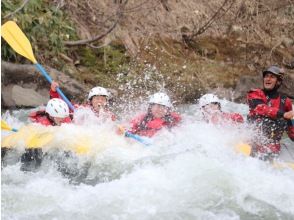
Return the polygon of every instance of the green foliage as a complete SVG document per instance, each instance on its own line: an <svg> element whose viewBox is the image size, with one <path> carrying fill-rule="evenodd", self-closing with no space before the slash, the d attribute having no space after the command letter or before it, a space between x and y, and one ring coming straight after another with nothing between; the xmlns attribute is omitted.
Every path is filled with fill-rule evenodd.
<svg viewBox="0 0 294 220"><path fill-rule="evenodd" d="M130 57L126 55L126 51L123 45L113 44L102 48L96 49L87 47L83 47L78 49L78 53L80 57L81 61L81 65L87 67L89 71L84 77L87 78L87 82L94 83L101 83L105 86L113 85L115 81L116 76L118 72L122 72L127 68L130 61Z"/></svg>
<svg viewBox="0 0 294 220"><path fill-rule="evenodd" d="M81 50L81 51L80 55L82 56L81 59L82 65L86 66L91 67L95 66L97 63L97 58L95 53L92 49L87 47L83 47Z"/></svg>
<svg viewBox="0 0 294 220"><path fill-rule="evenodd" d="M9 20L14 20L20 27L29 39L38 60L47 60L57 56L59 52L63 52L65 49L63 43L63 41L76 39L75 29L71 27L72 25L67 15L53 4L52 1L44 0L30 0L27 5L19 11L8 18L3 18L8 14L13 12L20 7L23 1L21 0L3 0L1 6L1 14L2 22L4 23ZM8 45L2 41L2 59L9 61L15 61L20 62L22 58L13 52L9 45Z"/></svg>
<svg viewBox="0 0 294 220"><path fill-rule="evenodd" d="M128 63L130 59L125 53L126 51L123 45L120 45L116 44L114 45L110 45L102 48L96 49L94 49L83 47L80 54L82 56L81 60L81 64L89 67L98 66L100 67L100 71L105 72L116 72L120 70L122 68L120 68L124 63Z"/></svg>

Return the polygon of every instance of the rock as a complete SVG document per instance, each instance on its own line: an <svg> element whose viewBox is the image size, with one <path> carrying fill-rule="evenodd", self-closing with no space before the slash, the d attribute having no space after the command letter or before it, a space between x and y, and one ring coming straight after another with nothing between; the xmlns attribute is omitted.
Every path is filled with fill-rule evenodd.
<svg viewBox="0 0 294 220"><path fill-rule="evenodd" d="M243 30L242 26L236 25L232 25L232 29L231 27L232 32L236 32L241 34L241 33Z"/></svg>
<svg viewBox="0 0 294 220"><path fill-rule="evenodd" d="M241 76L237 84L235 90L234 88L235 94L234 92L235 101L238 101L244 103L246 102L246 96L247 92L251 89L260 88L262 87L262 79L261 75L257 75L257 73L255 76L249 75Z"/></svg>
<svg viewBox="0 0 294 220"><path fill-rule="evenodd" d="M1 100L2 102L1 107L15 107L15 103L12 98L12 89L13 85L9 85L5 87L3 85L1 89L2 90L1 95Z"/></svg>
<svg viewBox="0 0 294 220"><path fill-rule="evenodd" d="M34 90L32 89L26 89L21 87L17 85L16 85L12 87L12 91L11 95L12 99L17 106L29 106L27 107L34 106L44 105L48 102L49 98L49 95L47 95L47 97L42 96Z"/></svg>
<svg viewBox="0 0 294 220"><path fill-rule="evenodd" d="M259 76L258 72L255 76L245 75L247 76L241 76L239 81L236 86L234 97L235 95L235 100L241 102L245 103L246 101L246 96L247 92L251 89L261 88L263 87L262 82L261 72ZM287 72L285 76L283 83L279 90L280 92L289 96L294 96L293 92L294 90L294 76L293 72Z"/></svg>
<svg viewBox="0 0 294 220"><path fill-rule="evenodd" d="M2 93L1 98L3 107L34 107L45 104L49 99L49 93L50 85L40 73L36 69L34 65L27 65L15 64L2 61L1 64L2 70L1 74L2 78ZM83 102L88 93L89 90L90 89L83 84L63 73L52 68L46 68L47 72L51 75L53 79L59 82L61 89L69 99L75 99L72 101L79 102Z"/></svg>
<svg viewBox="0 0 294 220"><path fill-rule="evenodd" d="M294 69L294 58L293 60L289 62L285 62L284 64L286 68L290 69Z"/></svg>
<svg viewBox="0 0 294 220"><path fill-rule="evenodd" d="M210 93L215 94L220 98L224 98L230 101L234 101L234 92L231 88L217 87L217 88L209 90L207 93Z"/></svg>
<svg viewBox="0 0 294 220"><path fill-rule="evenodd" d="M12 99L17 106L36 107L34 106L44 105L48 102L49 98L49 95L46 96L48 97L45 97L36 92L35 90L31 89L26 89L21 87L17 85L14 85L12 88L12 93L11 95Z"/></svg>
<svg viewBox="0 0 294 220"><path fill-rule="evenodd" d="M16 85L8 85L10 86L3 87L2 90L2 95L3 105L6 107L13 107L17 106L22 107L36 107L41 105L45 105L49 99L49 96L47 91L47 96L42 95L35 91L34 89L24 88L20 86Z"/></svg>
<svg viewBox="0 0 294 220"><path fill-rule="evenodd" d="M231 35L232 36L238 37L242 35L243 34L243 30L242 26L237 25L234 25L230 26L227 32L227 34Z"/></svg>
<svg viewBox="0 0 294 220"><path fill-rule="evenodd" d="M287 48L289 48L294 45L294 40L290 38L283 36L282 41L282 45L286 47Z"/></svg>

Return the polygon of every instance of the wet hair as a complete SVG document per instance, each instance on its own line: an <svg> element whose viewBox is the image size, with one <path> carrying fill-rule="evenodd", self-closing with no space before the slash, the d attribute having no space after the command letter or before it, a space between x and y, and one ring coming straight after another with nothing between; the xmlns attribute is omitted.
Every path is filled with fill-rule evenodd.
<svg viewBox="0 0 294 220"><path fill-rule="evenodd" d="M52 118L52 116L48 115L50 114L45 111L38 111L37 110L36 115L43 117L46 117L50 122L52 125L56 125L56 124Z"/></svg>

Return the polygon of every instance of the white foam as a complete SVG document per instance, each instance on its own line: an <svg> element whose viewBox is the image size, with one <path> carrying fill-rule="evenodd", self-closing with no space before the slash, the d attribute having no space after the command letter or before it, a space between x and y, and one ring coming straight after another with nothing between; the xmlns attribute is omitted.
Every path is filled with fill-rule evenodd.
<svg viewBox="0 0 294 220"><path fill-rule="evenodd" d="M79 137L88 136L96 153L89 157L83 157L79 159L81 164L88 163L88 172L84 180L78 185L71 184L69 179L65 178L56 169L55 165L43 166L39 172L33 173L26 173L19 171L20 163L5 167L2 171L2 219L10 219L117 219L263 219L294 219L294 171L289 169L278 170L259 160L245 157L236 153L233 147L241 141L246 142L252 135L252 131L245 125L236 126L230 125L223 127L210 125L200 121L198 115L197 108L190 106L193 111L188 110L181 125L170 132L165 130L155 137L153 146L145 147L134 141L118 136L115 132L115 123L95 125L97 124L62 125L56 139L64 143L64 147ZM6 120L16 127L23 124L17 117L4 115ZM230 107L234 110L236 106L246 112L242 105L234 104Z"/></svg>

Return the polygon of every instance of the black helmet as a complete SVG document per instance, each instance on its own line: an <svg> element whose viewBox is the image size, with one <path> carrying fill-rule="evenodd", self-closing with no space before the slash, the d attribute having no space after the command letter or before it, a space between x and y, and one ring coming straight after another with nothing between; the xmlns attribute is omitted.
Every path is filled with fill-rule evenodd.
<svg viewBox="0 0 294 220"><path fill-rule="evenodd" d="M283 69L278 67L279 66L270 66L270 67L263 71L263 76L264 78L266 73L271 73L277 76L278 78L278 79L282 80L284 76L284 71Z"/></svg>

